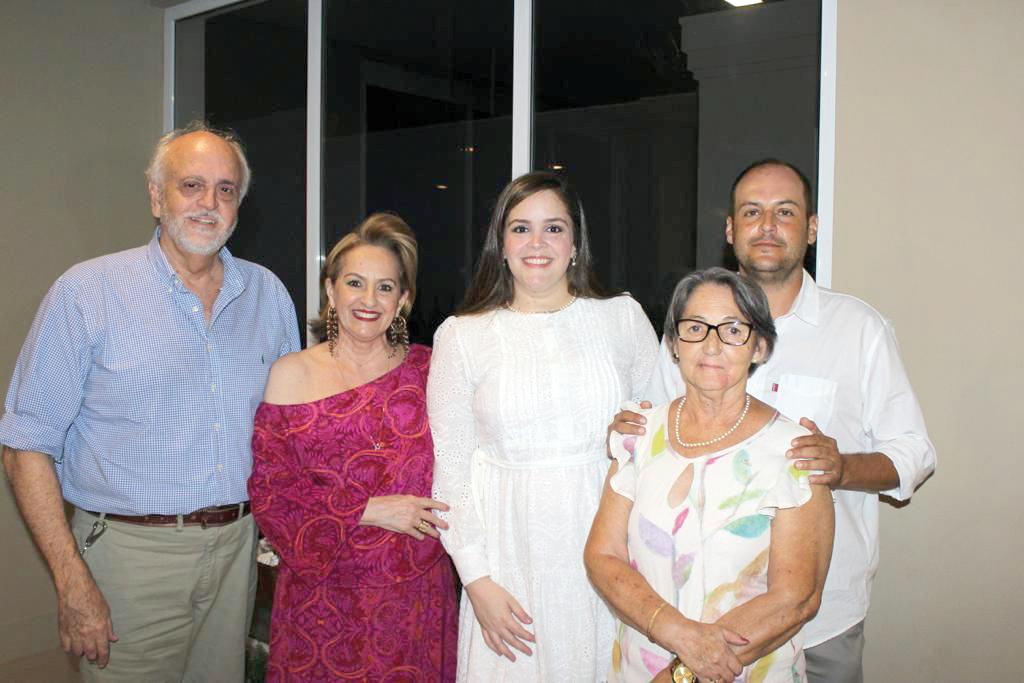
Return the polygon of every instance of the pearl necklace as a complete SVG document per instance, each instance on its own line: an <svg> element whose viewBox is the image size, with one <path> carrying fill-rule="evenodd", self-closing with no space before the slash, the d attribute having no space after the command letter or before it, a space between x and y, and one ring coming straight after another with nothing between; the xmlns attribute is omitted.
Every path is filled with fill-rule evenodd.
<svg viewBox="0 0 1024 683"><path fill-rule="evenodd" d="M505 308L510 311L516 313L528 315L541 314L551 314L560 312L566 309L574 303L578 299L574 294L567 303L558 308L549 310L535 311L523 311L513 306L511 302L505 304Z"/></svg>
<svg viewBox="0 0 1024 683"><path fill-rule="evenodd" d="M685 448L693 448L707 446L723 440L735 431L743 421L748 412L752 398L747 393L744 408L736 422L724 433L712 439L704 441L688 443L683 441L680 434L680 420L682 409L686 401L686 396L683 396L678 403L674 423L674 429L677 442L681 446Z"/></svg>

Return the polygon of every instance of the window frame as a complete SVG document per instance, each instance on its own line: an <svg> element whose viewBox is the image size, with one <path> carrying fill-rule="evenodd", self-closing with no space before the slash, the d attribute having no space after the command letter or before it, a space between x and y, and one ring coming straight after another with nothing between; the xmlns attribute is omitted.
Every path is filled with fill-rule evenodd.
<svg viewBox="0 0 1024 683"><path fill-rule="evenodd" d="M319 315L319 275L324 256L322 224L322 64L324 0L307 0L306 234L306 315L310 320ZM817 201L819 221L817 244L816 276L818 283L825 287L831 287L834 213L837 0L821 0L821 52L820 56ZM514 0L512 150L511 178L531 170L533 145L533 110L534 0ZM175 26L177 21L242 2L238 0L188 0L164 11L164 83L163 128L165 133L174 127Z"/></svg>

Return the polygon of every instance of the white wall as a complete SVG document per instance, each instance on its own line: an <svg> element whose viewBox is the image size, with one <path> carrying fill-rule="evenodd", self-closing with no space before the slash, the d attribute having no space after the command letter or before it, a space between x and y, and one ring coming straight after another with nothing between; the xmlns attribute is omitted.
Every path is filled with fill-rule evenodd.
<svg viewBox="0 0 1024 683"><path fill-rule="evenodd" d="M142 172L151 146L161 131L162 11L140 0L54 0L46 2L7 0L0 10L0 200L4 212L0 225L0 271L7 290L0 300L0 385L4 394L19 350L41 298L54 279L75 261L145 243L152 229ZM56 606L50 578L28 535L5 480L0 485L0 634L0 662L57 647Z"/></svg>
<svg viewBox="0 0 1024 683"><path fill-rule="evenodd" d="M872 302L894 321L911 378L919 396L939 458L937 473L904 509L882 511L882 558L867 627L867 681L1024 681L1022 621L1024 610L1021 474L1024 368L1020 350L1024 335L1021 266L1024 244L1020 205L1024 194L1024 91L1023 4L1015 0L978 0L971 2L840 0L838 17L837 146L834 287Z"/></svg>

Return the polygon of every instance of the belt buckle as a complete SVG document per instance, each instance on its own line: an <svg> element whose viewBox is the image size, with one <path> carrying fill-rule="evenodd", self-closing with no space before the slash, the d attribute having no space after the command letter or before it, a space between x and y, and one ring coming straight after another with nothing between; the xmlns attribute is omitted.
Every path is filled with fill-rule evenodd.
<svg viewBox="0 0 1024 683"><path fill-rule="evenodd" d="M217 511L210 507L206 507L198 510L199 516L199 524L202 529L206 530L209 526L208 514Z"/></svg>

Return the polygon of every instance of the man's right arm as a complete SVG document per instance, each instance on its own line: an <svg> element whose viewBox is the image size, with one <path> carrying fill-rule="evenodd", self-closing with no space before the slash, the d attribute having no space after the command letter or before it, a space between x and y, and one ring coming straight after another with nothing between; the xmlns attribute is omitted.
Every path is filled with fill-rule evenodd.
<svg viewBox="0 0 1024 683"><path fill-rule="evenodd" d="M109 656L109 642L118 640L113 629L108 605L79 553L64 511L63 499L51 456L43 453L16 450L4 446L2 457L4 469L11 484L18 506L35 542L52 572L58 599L58 615L61 644L65 651L97 663L101 668L106 666Z"/></svg>
<svg viewBox="0 0 1024 683"><path fill-rule="evenodd" d="M58 597L58 628L63 649L105 667L109 653L109 642L115 640L108 606L79 553L66 517L61 488L54 465L54 458L69 457L63 451L69 428L79 413L84 397L84 387L91 368L95 345L84 311L103 310L93 298L81 303L80 289L91 290L87 276L70 272L56 281L42 301L17 361L0 421L0 437L3 465L23 517L52 573Z"/></svg>

